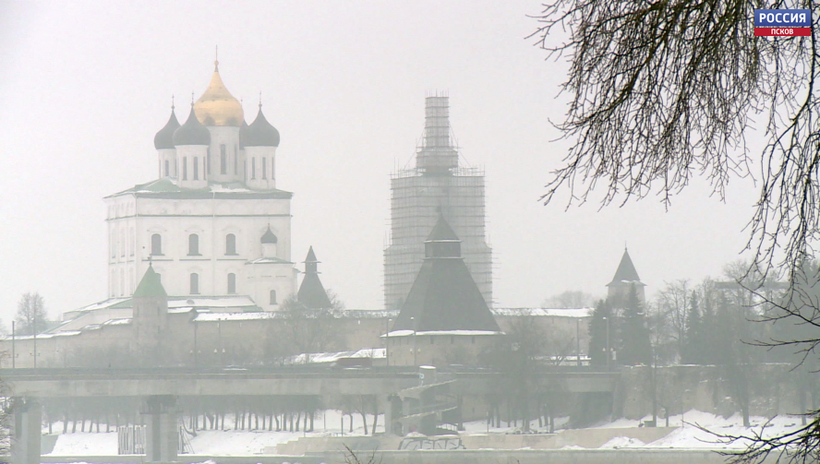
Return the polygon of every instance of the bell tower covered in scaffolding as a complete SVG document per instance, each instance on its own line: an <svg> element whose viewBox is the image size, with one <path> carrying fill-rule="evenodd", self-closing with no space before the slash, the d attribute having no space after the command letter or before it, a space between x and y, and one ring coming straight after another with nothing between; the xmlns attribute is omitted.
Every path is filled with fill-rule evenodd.
<svg viewBox="0 0 820 464"><path fill-rule="evenodd" d="M391 309L401 308L422 265L425 254L424 242L440 216L444 217L461 239L463 259L488 306L492 307L492 249L486 244L485 223L485 187L483 169L460 166L458 149L451 141L449 117L449 97L436 95L426 97L424 134L421 145L417 149L414 168L401 169L391 174L391 232L389 244L385 251L384 286L386 308Z"/></svg>

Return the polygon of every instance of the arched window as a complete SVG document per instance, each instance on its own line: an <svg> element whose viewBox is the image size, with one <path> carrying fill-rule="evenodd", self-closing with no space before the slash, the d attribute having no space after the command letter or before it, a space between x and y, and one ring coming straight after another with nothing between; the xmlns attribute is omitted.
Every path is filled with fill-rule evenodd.
<svg viewBox="0 0 820 464"><path fill-rule="evenodd" d="M187 164L187 157L182 157L182 180L187 180L187 171L188 173Z"/></svg>
<svg viewBox="0 0 820 464"><path fill-rule="evenodd" d="M188 255L200 255L199 250L199 238L197 234L189 234L189 246Z"/></svg>
<svg viewBox="0 0 820 464"><path fill-rule="evenodd" d="M234 173L235 175L238 174L238 148L235 144L234 149Z"/></svg>
<svg viewBox="0 0 820 464"><path fill-rule="evenodd" d="M164 175L165 177L169 177L170 175L170 164L169 160L165 160L164 163Z"/></svg>
<svg viewBox="0 0 820 464"><path fill-rule="evenodd" d="M190 294L199 294L199 277L197 273L191 273L190 276Z"/></svg>
<svg viewBox="0 0 820 464"><path fill-rule="evenodd" d="M162 238L160 234L153 234L151 237L151 255L155 255L160 256L162 255Z"/></svg>
<svg viewBox="0 0 820 464"><path fill-rule="evenodd" d="M225 255L237 255L236 246L236 238L234 234L226 234L226 248Z"/></svg>
<svg viewBox="0 0 820 464"><path fill-rule="evenodd" d="M275 179L275 161L274 157L271 157L271 179Z"/></svg>
<svg viewBox="0 0 820 464"><path fill-rule="evenodd" d="M251 179L256 179L256 158L252 158L251 169Z"/></svg>
<svg viewBox="0 0 820 464"><path fill-rule="evenodd" d="M235 294L236 292L236 275L233 273L229 273L227 276L227 293L230 294Z"/></svg>
<svg viewBox="0 0 820 464"><path fill-rule="evenodd" d="M262 157L262 179L267 179L267 158Z"/></svg>
<svg viewBox="0 0 820 464"><path fill-rule="evenodd" d="M199 166L198 161L198 157L193 157L193 180L198 180L199 169L198 166Z"/></svg>
<svg viewBox="0 0 820 464"><path fill-rule="evenodd" d="M228 163L226 150L226 146L223 144L221 145L220 146L220 173L223 174L227 174L227 167Z"/></svg>
<svg viewBox="0 0 820 464"><path fill-rule="evenodd" d="M120 254L123 258L126 254L126 250L127 246L125 231L125 230L121 230L120 235Z"/></svg>
<svg viewBox="0 0 820 464"><path fill-rule="evenodd" d="M270 290L270 305L274 305L278 304L277 301L276 295L276 291L274 290Z"/></svg>

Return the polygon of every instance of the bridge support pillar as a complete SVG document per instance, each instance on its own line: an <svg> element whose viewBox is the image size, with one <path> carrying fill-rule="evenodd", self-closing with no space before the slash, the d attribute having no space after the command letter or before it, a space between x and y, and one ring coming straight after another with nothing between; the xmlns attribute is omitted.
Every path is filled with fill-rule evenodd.
<svg viewBox="0 0 820 464"><path fill-rule="evenodd" d="M42 411L42 405L34 398L13 398L12 410L13 414L13 421L11 440L11 463L16 464L39 464L41 460Z"/></svg>
<svg viewBox="0 0 820 464"><path fill-rule="evenodd" d="M146 399L144 412L148 415L146 422L146 463L165 463L177 461L179 447L179 433L177 400L176 396L165 395L161 396L151 396Z"/></svg>

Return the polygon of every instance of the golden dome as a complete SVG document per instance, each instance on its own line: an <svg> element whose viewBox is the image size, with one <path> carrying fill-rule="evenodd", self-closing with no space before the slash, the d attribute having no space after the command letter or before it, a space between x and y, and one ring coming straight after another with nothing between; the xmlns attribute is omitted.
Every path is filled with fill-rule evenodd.
<svg viewBox="0 0 820 464"><path fill-rule="evenodd" d="M221 79L218 69L218 61L215 61L215 69L211 81L208 87L201 97L197 100L194 106L194 110L198 120L205 126L241 126L244 119L244 115L242 107L239 101L229 93Z"/></svg>

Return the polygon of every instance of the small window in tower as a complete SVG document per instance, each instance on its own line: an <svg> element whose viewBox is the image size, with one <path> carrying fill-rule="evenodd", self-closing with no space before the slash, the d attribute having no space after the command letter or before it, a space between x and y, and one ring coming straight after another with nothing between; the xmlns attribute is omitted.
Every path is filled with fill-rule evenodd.
<svg viewBox="0 0 820 464"><path fill-rule="evenodd" d="M199 294L199 277L197 273L191 273L190 276L190 294Z"/></svg>
<svg viewBox="0 0 820 464"><path fill-rule="evenodd" d="M262 179L267 179L267 158L262 157Z"/></svg>
<svg viewBox="0 0 820 464"><path fill-rule="evenodd" d="M277 305L276 291L274 290L270 290L270 305Z"/></svg>
<svg viewBox="0 0 820 464"><path fill-rule="evenodd" d="M275 162L273 157L271 157L271 179L275 179Z"/></svg>
<svg viewBox="0 0 820 464"><path fill-rule="evenodd" d="M123 229L120 234L120 249L121 255L123 258L126 254L127 242L126 244L125 232Z"/></svg>
<svg viewBox="0 0 820 464"><path fill-rule="evenodd" d="M164 175L165 177L169 177L170 175L170 162L169 160L165 160L164 163Z"/></svg>
<svg viewBox="0 0 820 464"><path fill-rule="evenodd" d="M197 234L189 234L189 248L188 255L200 255L199 250L199 238Z"/></svg>
<svg viewBox="0 0 820 464"><path fill-rule="evenodd" d="M234 175L238 174L238 148L235 144L234 149Z"/></svg>
<svg viewBox="0 0 820 464"><path fill-rule="evenodd" d="M227 293L230 294L235 294L236 292L236 275L233 273L229 273L227 277Z"/></svg>
<svg viewBox="0 0 820 464"><path fill-rule="evenodd" d="M252 158L251 171L251 179L255 179L256 177L256 158Z"/></svg>
<svg viewBox="0 0 820 464"><path fill-rule="evenodd" d="M227 158L226 147L223 143L221 146L220 144L220 173L223 174L227 174L227 166L228 162Z"/></svg>
<svg viewBox="0 0 820 464"><path fill-rule="evenodd" d="M236 248L236 236L233 234L226 234L226 250L225 255L237 255Z"/></svg>
<svg viewBox="0 0 820 464"><path fill-rule="evenodd" d="M211 171L210 154L210 147L209 147L207 152L207 156L203 158L203 180L204 178L205 180L206 176L205 174L210 175Z"/></svg>
<svg viewBox="0 0 820 464"><path fill-rule="evenodd" d="M193 157L193 180L198 180L199 169L198 168L199 164L198 163L198 157Z"/></svg>
<svg viewBox="0 0 820 464"><path fill-rule="evenodd" d="M187 164L187 157L183 157L182 160L182 180L187 180L187 171L188 173Z"/></svg>
<svg viewBox="0 0 820 464"><path fill-rule="evenodd" d="M151 237L151 255L155 255L160 256L162 255L162 238L160 234L153 234Z"/></svg>

